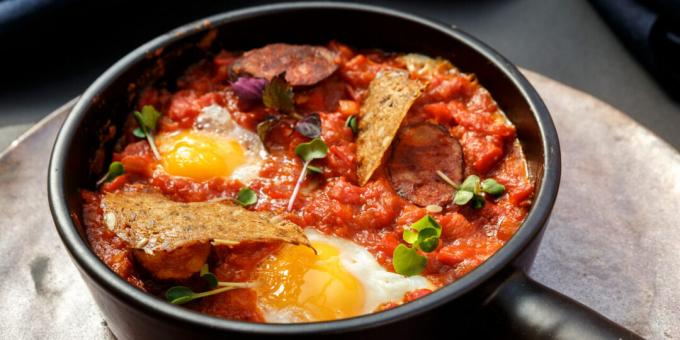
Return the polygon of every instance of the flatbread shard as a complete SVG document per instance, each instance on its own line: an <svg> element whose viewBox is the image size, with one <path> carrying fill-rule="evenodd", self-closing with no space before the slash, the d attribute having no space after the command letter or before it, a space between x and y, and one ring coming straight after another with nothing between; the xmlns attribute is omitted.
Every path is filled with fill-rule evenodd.
<svg viewBox="0 0 680 340"><path fill-rule="evenodd" d="M409 79L409 73L403 70L391 69L379 72L369 85L368 95L364 100L360 109L359 132L357 138L357 154L359 162L358 172L359 184L363 186L371 177L374 172L380 165L384 154L389 147L404 118L412 105L426 85L419 81Z"/></svg>
<svg viewBox="0 0 680 340"><path fill-rule="evenodd" d="M173 201L158 193L121 192L119 193L106 193L101 202L105 225L130 245L134 249L141 249L148 253L158 250L170 251L184 246L217 240L221 243L234 245L247 241L279 241L310 246L309 241L299 226L272 213L251 211L239 206L216 202L194 202L186 203Z"/></svg>
<svg viewBox="0 0 680 340"><path fill-rule="evenodd" d="M336 53L324 47L307 45L295 45L276 43L246 52L232 64L232 71L237 74L246 74L270 80L274 77L284 72L286 81L293 86L305 86L312 85L330 76L338 67L335 61Z"/></svg>

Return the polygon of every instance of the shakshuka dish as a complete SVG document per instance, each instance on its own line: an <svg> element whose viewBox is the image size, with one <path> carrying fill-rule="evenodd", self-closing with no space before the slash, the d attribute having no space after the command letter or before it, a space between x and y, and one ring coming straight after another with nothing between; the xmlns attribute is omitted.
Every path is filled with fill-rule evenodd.
<svg viewBox="0 0 680 340"><path fill-rule="evenodd" d="M106 131L116 138L111 160L101 164L103 174L95 189L82 189L85 232L92 250L112 271L141 290L178 305L221 318L256 322L287 323L325 321L352 317L393 308L423 296L462 277L494 254L518 230L530 207L534 190L515 128L473 74L462 73L447 60L418 54L392 53L376 50L356 50L335 41L323 46L275 43L245 52L222 51L188 67L174 83L165 82L139 89L136 105L121 128Z"/></svg>

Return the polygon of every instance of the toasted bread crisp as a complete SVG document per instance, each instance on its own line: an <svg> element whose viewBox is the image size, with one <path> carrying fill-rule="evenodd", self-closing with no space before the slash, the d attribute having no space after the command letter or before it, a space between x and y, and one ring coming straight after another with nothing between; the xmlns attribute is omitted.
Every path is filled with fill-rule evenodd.
<svg viewBox="0 0 680 340"><path fill-rule="evenodd" d="M409 70L410 74L414 75L418 78L428 78L438 74L444 74L448 72L458 72L458 70L447 60L440 58L435 59L421 54L411 53L398 57L397 61L401 62Z"/></svg>
<svg viewBox="0 0 680 340"><path fill-rule="evenodd" d="M400 125L410 108L425 86L419 81L409 79L409 72L392 69L379 72L370 84L368 94L362 104L360 111L359 131L357 139L357 152L359 163L358 173L359 184L363 186L371 177L373 173L380 165L384 154L389 147Z"/></svg>
<svg viewBox="0 0 680 340"><path fill-rule="evenodd" d="M140 249L150 254L157 250L171 251L185 246L213 241L222 244L234 245L247 241L280 241L311 246L301 227L270 212L257 212L248 210L240 206L217 202L196 202L186 203L173 201L157 193L121 192L119 193L106 193L101 202L106 226L131 245L132 249Z"/></svg>

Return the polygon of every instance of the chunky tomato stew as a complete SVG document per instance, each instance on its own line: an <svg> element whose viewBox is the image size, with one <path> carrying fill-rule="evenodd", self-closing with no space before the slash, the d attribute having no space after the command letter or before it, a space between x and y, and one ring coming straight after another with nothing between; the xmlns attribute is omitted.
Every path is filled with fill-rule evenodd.
<svg viewBox="0 0 680 340"><path fill-rule="evenodd" d="M302 322L331 320L380 311L414 300L462 277L494 254L519 228L531 204L534 191L515 129L473 74L463 73L444 59L415 54L388 53L376 50L358 51L335 41L325 46L273 44L245 52L223 51L188 68L175 84L142 88L136 107L120 130L108 172L99 180L97 190L82 190L87 238L95 254L119 276L140 289L172 303L223 318L257 322Z"/></svg>

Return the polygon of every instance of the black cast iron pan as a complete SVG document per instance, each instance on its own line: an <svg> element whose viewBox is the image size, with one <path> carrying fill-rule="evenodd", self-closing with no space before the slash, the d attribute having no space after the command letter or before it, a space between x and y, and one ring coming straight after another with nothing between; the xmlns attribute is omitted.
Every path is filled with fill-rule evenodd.
<svg viewBox="0 0 680 340"><path fill-rule="evenodd" d="M557 194L560 178L560 156L558 138L549 114L535 90L510 62L479 41L457 29L412 15L383 8L343 3L290 3L258 7L221 14L183 26L155 39L133 51L110 68L89 87L65 121L57 138L50 163L48 185L50 205L58 232L115 335L122 339L151 339L211 338L228 336L251 337L270 335L303 337L404 338L428 338L449 332L452 337L473 337L551 339L635 339L636 335L580 304L529 279L524 273L530 266ZM301 324L258 324L219 319L176 306L134 288L111 271L92 252L83 236L79 188L91 187L99 173L91 173L89 165L98 151L109 155L112 142L100 141L101 130L108 124L120 125L136 101L139 87L163 81L170 85L187 66L222 48L229 50L246 50L274 42L325 44L332 38L358 48L375 48L398 52L417 52L449 59L464 72L475 73L516 126L537 191L531 211L522 226L503 248L476 269L457 281L425 297L391 310L339 321ZM199 43L209 30L217 30L217 40L210 46L201 48Z"/></svg>

